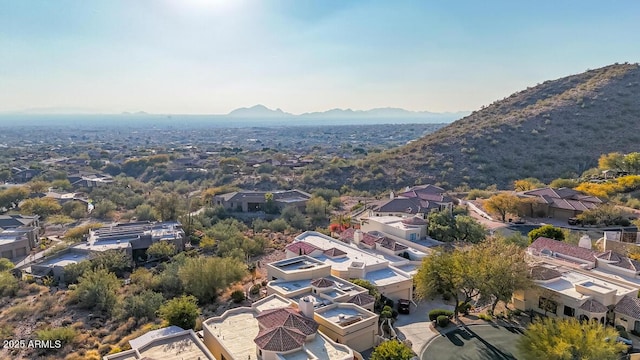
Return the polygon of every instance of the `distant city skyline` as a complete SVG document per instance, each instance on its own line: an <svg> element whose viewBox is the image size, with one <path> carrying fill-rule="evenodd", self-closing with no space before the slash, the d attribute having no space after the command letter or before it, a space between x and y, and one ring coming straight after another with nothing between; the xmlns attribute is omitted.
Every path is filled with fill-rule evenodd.
<svg viewBox="0 0 640 360"><path fill-rule="evenodd" d="M508 1L450 1L260 0L108 0L78 1L0 0L0 109L0 113L33 109L75 109L81 112L112 113L144 111L159 114L225 114L237 108L261 105L295 114L325 111L336 108L360 110L391 107L417 111L446 112L471 111L538 83L618 62L640 61L640 24L640 3L631 0L608 3L593 0L520 2Z"/></svg>

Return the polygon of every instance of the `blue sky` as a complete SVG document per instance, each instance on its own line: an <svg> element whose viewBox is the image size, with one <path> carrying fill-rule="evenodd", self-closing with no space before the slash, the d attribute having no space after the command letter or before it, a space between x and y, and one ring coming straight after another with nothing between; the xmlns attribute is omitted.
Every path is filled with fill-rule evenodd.
<svg viewBox="0 0 640 360"><path fill-rule="evenodd" d="M365 109L390 106L416 110L445 111L474 110L534 84L614 63L640 60L640 1L436 1L264 0L0 0L0 112L39 108L72 109L106 113L139 110L156 113L225 113L238 107L260 104L295 113L341 108Z"/></svg>

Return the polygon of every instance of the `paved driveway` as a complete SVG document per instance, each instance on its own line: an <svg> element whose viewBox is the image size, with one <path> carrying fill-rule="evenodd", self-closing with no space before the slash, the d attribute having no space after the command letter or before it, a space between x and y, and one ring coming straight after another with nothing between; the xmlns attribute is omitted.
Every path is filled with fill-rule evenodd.
<svg viewBox="0 0 640 360"><path fill-rule="evenodd" d="M398 333L398 337L402 340L407 339L411 341L413 351L420 354L427 343L434 337L440 335L438 332L434 332L430 327L430 322L428 318L428 311L435 309L444 309L453 310L453 305L443 303L439 298L435 300L417 302L417 307L412 304L410 309L411 313L407 315L403 314L399 314L394 326Z"/></svg>
<svg viewBox="0 0 640 360"><path fill-rule="evenodd" d="M522 356L517 348L518 339L522 336L523 331L517 328L504 327L493 324L489 325L472 325L461 328L453 328L444 335L438 336L432 340L421 355L421 360L516 360Z"/></svg>

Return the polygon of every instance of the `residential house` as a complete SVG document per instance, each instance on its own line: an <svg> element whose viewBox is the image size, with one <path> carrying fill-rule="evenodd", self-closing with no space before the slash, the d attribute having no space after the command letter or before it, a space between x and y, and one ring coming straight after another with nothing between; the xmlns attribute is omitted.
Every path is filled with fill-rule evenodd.
<svg viewBox="0 0 640 360"><path fill-rule="evenodd" d="M277 280L270 281L267 286L267 294L276 294L290 300L292 305L296 307L319 324L320 331L338 343L347 345L357 351L364 351L374 346L377 334L378 317L373 311L375 298L368 294L368 290L343 279L331 275L331 266L326 266L319 261L308 256L300 256L267 265L268 271L273 277L280 276ZM298 271L285 271L294 269Z"/></svg>
<svg viewBox="0 0 640 360"><path fill-rule="evenodd" d="M222 194L214 196L212 201L214 205L222 206L227 209L233 211L251 212L262 211L266 200L266 194L269 193L273 195L274 204L281 209L288 206L292 206L302 208L306 207L306 203L311 197L311 195L300 190L278 190L269 192L267 191L255 191L241 190L241 191Z"/></svg>
<svg viewBox="0 0 640 360"><path fill-rule="evenodd" d="M78 247L76 248L68 248L51 256L43 257L35 261L29 266L24 269L24 273L34 276L36 278L51 277L59 283L65 283L64 272L67 266L91 259L92 251Z"/></svg>
<svg viewBox="0 0 640 360"><path fill-rule="evenodd" d="M183 360L217 360L211 353L193 330L185 330L176 326L171 326L164 328L150 331L143 335L129 341L131 349L117 353L104 356L103 360L143 360L148 359Z"/></svg>
<svg viewBox="0 0 640 360"><path fill-rule="evenodd" d="M227 310L223 315L205 320L202 324L204 343L217 360L247 360L256 359L260 360L305 359L350 360L359 355L346 345L336 343L330 338L318 330L320 326L305 308L297 309L291 305L290 301L276 294L273 294L252 304L251 307L243 307Z"/></svg>
<svg viewBox="0 0 640 360"><path fill-rule="evenodd" d="M104 186L113 183L113 178L109 175L107 175L82 171L72 174L68 175L67 178L71 184L73 188L90 188Z"/></svg>
<svg viewBox="0 0 640 360"><path fill-rule="evenodd" d="M390 215L404 217L414 216L418 215L424 218L432 211L452 211L454 203L452 198L445 195L445 190L436 186L430 185L422 185L410 188L408 187L402 192L396 195L392 190L389 198L376 204L368 213L368 217L386 216Z"/></svg>
<svg viewBox="0 0 640 360"><path fill-rule="evenodd" d="M398 249L401 244L393 245L388 241L377 238L369 244L357 237L355 241L348 243L338 240L317 232L308 231L295 238L294 242L288 245L286 253L289 258L267 265L267 275L269 279L274 280L282 279L291 280L318 278L325 276L326 266L330 267L330 274L336 277L347 280L355 278L367 280L377 287L380 293L393 300L413 298L413 285L412 278L415 274L420 261L415 261L396 255L397 252L404 252L410 249ZM301 250L310 255L298 256Z"/></svg>
<svg viewBox="0 0 640 360"><path fill-rule="evenodd" d="M40 231L39 216L11 215L0 215L0 257L7 258L11 260L16 260L27 256L38 244Z"/></svg>
<svg viewBox="0 0 640 360"><path fill-rule="evenodd" d="M604 202L596 197L584 194L575 190L567 188L560 188L556 189L548 187L528 191L518 192L517 195L522 198L532 200L525 204L521 205L520 212L526 216L531 217L548 217L563 220L567 220L578 215L587 210L595 209Z"/></svg>
<svg viewBox="0 0 640 360"><path fill-rule="evenodd" d="M10 169L12 173L11 178L13 182L20 183L25 183L30 181L34 178L42 173L42 170L38 169L33 169L26 167L14 167Z"/></svg>
<svg viewBox="0 0 640 360"><path fill-rule="evenodd" d="M569 244L555 240L542 237L535 240L527 250L531 261L530 274L535 286L529 289L516 291L512 298L515 308L522 310L531 310L548 315L563 317L574 317L582 320L593 319L605 324L622 325L625 329L640 331L640 304L637 300L637 295L640 288L640 262L611 251L603 252Z"/></svg>
<svg viewBox="0 0 640 360"><path fill-rule="evenodd" d="M96 252L100 252L110 250L122 250L135 261L146 260L146 250L154 243L161 241L168 242L174 244L177 251L183 251L186 243L186 237L181 224L176 221L170 221L168 222L144 222L124 223L114 224L90 231L88 236L85 242L75 245L74 248Z"/></svg>

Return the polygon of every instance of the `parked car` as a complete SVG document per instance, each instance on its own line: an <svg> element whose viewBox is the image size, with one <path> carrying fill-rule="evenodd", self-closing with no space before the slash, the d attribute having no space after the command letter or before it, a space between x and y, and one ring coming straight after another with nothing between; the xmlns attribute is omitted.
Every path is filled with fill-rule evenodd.
<svg viewBox="0 0 640 360"><path fill-rule="evenodd" d="M398 313L403 314L409 314L410 312L410 301L406 299L399 299L397 303Z"/></svg>
<svg viewBox="0 0 640 360"><path fill-rule="evenodd" d="M569 218L567 222L568 222L569 225L578 225L580 224L580 220L578 218L572 217L570 218Z"/></svg>

